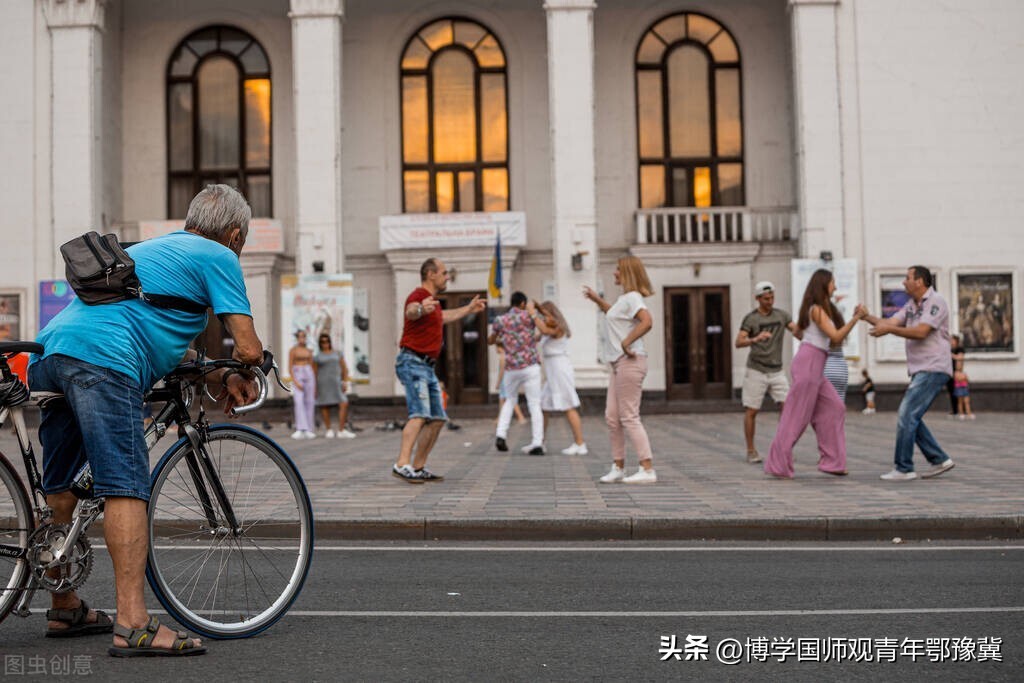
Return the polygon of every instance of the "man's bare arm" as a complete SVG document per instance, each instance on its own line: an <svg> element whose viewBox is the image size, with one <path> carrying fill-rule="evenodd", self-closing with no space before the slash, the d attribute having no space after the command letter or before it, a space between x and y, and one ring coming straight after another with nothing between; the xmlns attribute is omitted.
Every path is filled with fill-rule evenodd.
<svg viewBox="0 0 1024 683"><path fill-rule="evenodd" d="M226 314L221 316L221 320L229 334L235 342L232 357L240 362L252 365L260 364L263 359L263 346L256 332L253 319L245 314Z"/></svg>

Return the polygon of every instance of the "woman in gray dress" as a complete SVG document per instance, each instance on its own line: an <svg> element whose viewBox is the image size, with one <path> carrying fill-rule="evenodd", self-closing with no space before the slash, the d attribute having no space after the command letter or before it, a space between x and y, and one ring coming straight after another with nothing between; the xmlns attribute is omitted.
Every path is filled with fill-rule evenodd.
<svg viewBox="0 0 1024 683"><path fill-rule="evenodd" d="M347 429L348 413L348 400L344 389L349 380L349 372L341 352L333 349L329 334L321 334L318 339L318 352L314 358L314 366L316 374L316 405L320 408L324 425L326 429L325 438L355 438L355 434ZM331 407L338 406L339 424L337 432L331 429L330 415Z"/></svg>

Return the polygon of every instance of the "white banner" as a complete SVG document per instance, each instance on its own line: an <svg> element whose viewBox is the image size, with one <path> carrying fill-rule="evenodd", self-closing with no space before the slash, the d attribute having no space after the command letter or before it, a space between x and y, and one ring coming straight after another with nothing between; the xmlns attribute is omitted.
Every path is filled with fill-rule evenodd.
<svg viewBox="0 0 1024 683"><path fill-rule="evenodd" d="M841 259L828 262L816 259L793 259L791 263L791 279L792 307L791 314L796 322L808 282L815 271L822 268L832 271L836 284L836 288L833 300L847 322L851 317L858 301L858 275L856 259ZM845 359L859 359L861 355L860 350L860 330L854 328L845 341L843 348ZM794 354L800 343L794 340Z"/></svg>
<svg viewBox="0 0 1024 683"><path fill-rule="evenodd" d="M503 246L524 246L526 242L526 220L524 212L475 212L477 213L411 214L384 216L379 217L379 242L381 250L494 246L499 230Z"/></svg>

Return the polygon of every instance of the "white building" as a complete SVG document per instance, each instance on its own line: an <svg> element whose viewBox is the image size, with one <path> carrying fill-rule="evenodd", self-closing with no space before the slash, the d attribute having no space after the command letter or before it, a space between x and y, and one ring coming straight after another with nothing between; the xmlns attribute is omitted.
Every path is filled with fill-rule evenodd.
<svg viewBox="0 0 1024 683"><path fill-rule="evenodd" d="M23 338L38 332L39 283L63 277L58 245L90 228L136 238L155 222L180 218L193 191L211 180L238 184L270 227L270 238L242 257L261 337L280 350L290 344L278 334L280 276L314 269L350 273L369 299L369 382L362 395L395 396L393 360L400 331L400 307L427 255L439 255L458 270L452 297L485 291L493 245L381 249L381 217L407 214L404 221L446 227L453 211L517 212L527 227L520 244L504 244L505 289L558 300L574 329L573 358L582 386L604 385L603 369L596 363L596 310L578 294L582 284L612 288L615 259L630 252L644 258L657 291L648 301L657 324L647 343L652 361L645 388L675 398L727 398L741 383L746 352L731 345L757 280L773 280L788 306L793 258L855 259L859 298L877 312L890 279L917 262L930 267L971 337L971 382L1024 383L1019 322L1024 172L1023 4L1017 0L652 0L172 0L3 0L0 11L0 296L17 297ZM448 333L445 371L455 401L482 401L493 384L494 361L480 340L483 319ZM858 367L868 366L877 382L898 382L906 376L898 354L860 331Z"/></svg>

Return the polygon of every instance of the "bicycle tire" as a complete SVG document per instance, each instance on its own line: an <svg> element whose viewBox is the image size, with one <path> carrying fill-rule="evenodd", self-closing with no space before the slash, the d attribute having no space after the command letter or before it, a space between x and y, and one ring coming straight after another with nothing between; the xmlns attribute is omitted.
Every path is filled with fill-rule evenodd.
<svg viewBox="0 0 1024 683"><path fill-rule="evenodd" d="M146 575L150 585L159 602L177 622L204 636L216 639L243 638L258 634L277 622L288 610L301 591L312 560L314 532L311 503L303 479L288 455L273 441L254 429L236 425L210 426L204 443L244 532L237 537L225 528L223 516L216 504L219 530L211 530L202 508L186 457L193 449L185 437L170 447L153 470L149 514L150 546ZM241 577L241 586L230 584L232 565ZM284 561L273 562L272 555L283 552ZM251 584L245 572L252 571Z"/></svg>
<svg viewBox="0 0 1024 683"><path fill-rule="evenodd" d="M0 452L0 544L17 546L27 550L28 540L35 526L35 520L30 501L20 476L5 456ZM28 561L25 557L15 558L0 556L0 623L6 618L20 599L30 580Z"/></svg>

